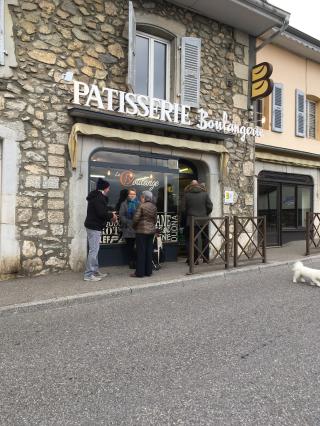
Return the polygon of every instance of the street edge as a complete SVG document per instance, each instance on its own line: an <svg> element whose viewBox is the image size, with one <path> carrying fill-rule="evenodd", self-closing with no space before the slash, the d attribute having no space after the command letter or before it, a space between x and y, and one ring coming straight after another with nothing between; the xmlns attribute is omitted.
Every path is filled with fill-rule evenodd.
<svg viewBox="0 0 320 426"><path fill-rule="evenodd" d="M37 301L10 305L0 307L0 317L6 316L12 314L28 313L46 309L59 308L81 304L95 302L100 300L122 296L128 296L140 293L145 291L168 286L173 287L183 287L187 284L190 284L194 281L200 282L209 278L224 277L231 276L235 274L261 271L268 269L292 265L297 261L303 261L309 263L320 260L320 255L314 255L293 260L276 262L239 267L234 269L228 270L210 272L199 274L187 275L180 278L165 281L161 281L129 287L123 287L112 289L101 290L68 296L60 297Z"/></svg>

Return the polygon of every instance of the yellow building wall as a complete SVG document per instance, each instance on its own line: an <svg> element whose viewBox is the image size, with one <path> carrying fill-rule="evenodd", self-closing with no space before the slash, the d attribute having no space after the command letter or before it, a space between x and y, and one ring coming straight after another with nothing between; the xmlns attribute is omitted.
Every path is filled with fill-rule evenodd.
<svg viewBox="0 0 320 426"><path fill-rule="evenodd" d="M267 121L264 126L269 130L264 129L264 135L260 138L256 138L256 145L263 144L283 148L311 153L320 154L320 121L319 117L320 113L320 102L317 106L318 122L318 131L317 140L313 139L297 137L295 135L295 93L296 89L302 90L307 97L312 96L314 100L320 101L320 64L319 64L296 55L280 47L270 44L263 48L257 52L257 63L265 61L270 62L273 66L273 71L272 78L274 82L283 84L283 100L284 104L283 109L283 132L279 133L271 131L272 125L272 102L271 95L264 101L269 103L269 113L266 117Z"/></svg>

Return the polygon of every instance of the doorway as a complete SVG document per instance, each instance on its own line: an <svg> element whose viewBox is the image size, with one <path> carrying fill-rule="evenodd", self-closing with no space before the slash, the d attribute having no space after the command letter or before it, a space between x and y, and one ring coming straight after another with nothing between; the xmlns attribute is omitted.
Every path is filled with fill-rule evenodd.
<svg viewBox="0 0 320 426"><path fill-rule="evenodd" d="M179 233L178 242L179 240L179 248L178 255L182 257L187 256L186 245L185 226L186 228L186 219L184 216L183 208L184 198L184 189L194 180L198 180L198 170L194 163L188 160L180 159L179 162L179 193L178 214L180 222Z"/></svg>
<svg viewBox="0 0 320 426"><path fill-rule="evenodd" d="M278 246L293 241L301 240L305 238L306 220L306 211L313 211L313 181L310 176L269 171L261 171L258 177L258 197L257 208L259 216L266 216L267 228L267 246Z"/></svg>
<svg viewBox="0 0 320 426"><path fill-rule="evenodd" d="M261 182L258 186L258 216L266 216L267 246L281 246L280 231L280 183L275 183Z"/></svg>

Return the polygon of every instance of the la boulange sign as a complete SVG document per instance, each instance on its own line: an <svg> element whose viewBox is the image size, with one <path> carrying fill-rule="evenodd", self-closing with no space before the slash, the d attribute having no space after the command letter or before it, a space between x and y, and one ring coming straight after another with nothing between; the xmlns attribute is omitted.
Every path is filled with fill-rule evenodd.
<svg viewBox="0 0 320 426"><path fill-rule="evenodd" d="M228 114L223 110L219 119L213 118L202 108L196 110L196 118L190 118L190 106L177 103L172 103L163 99L153 98L143 95L127 92L105 87L101 89L95 84L90 85L78 81L74 81L74 97L72 103L89 107L93 106L103 110L134 116L168 122L184 126L190 126L195 127L201 130L210 130L226 134L239 135L243 142L247 136L261 137L263 132L261 128L242 125L241 123L229 121Z"/></svg>

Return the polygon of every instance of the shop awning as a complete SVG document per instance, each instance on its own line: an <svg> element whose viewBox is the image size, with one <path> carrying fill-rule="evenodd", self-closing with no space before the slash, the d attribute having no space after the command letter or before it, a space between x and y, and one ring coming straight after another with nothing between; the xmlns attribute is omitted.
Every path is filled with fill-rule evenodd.
<svg viewBox="0 0 320 426"><path fill-rule="evenodd" d="M135 142L160 145L172 148L173 149L185 149L197 151L201 151L205 153L214 153L220 155L220 163L222 174L226 175L226 168L229 156L228 151L224 146L213 143L209 143L194 141L172 137L161 136L157 135L130 131L82 123L77 123L73 125L70 135L68 145L72 168L75 169L77 165L77 138L79 134L90 136L96 136L108 139L130 142Z"/></svg>
<svg viewBox="0 0 320 426"><path fill-rule="evenodd" d="M310 159L298 157L287 155L275 154L268 152L262 152L256 151L256 160L260 160L265 162L281 164L288 165L292 165L302 167L316 168L320 168L320 160Z"/></svg>

